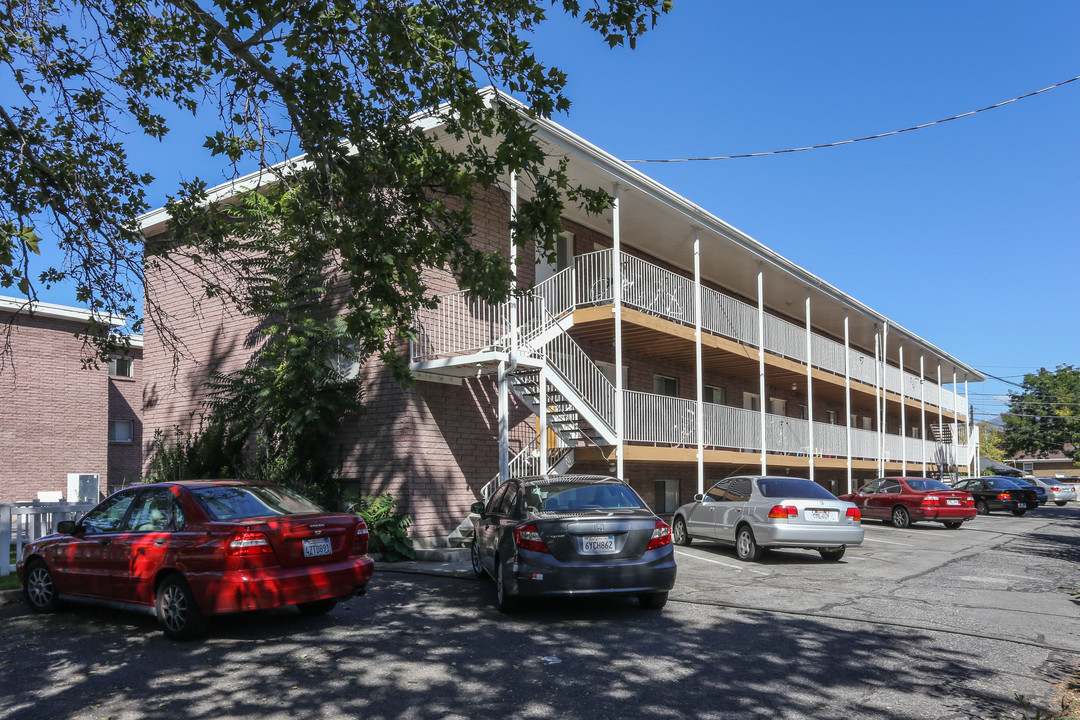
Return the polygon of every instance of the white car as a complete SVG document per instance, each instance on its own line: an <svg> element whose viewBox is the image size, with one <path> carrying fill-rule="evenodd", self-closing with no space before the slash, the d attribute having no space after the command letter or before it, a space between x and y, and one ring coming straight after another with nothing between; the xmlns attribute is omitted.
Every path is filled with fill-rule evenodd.
<svg viewBox="0 0 1080 720"><path fill-rule="evenodd" d="M1026 479L1030 480L1041 486L1046 491L1048 502L1053 502L1059 506L1064 506L1070 501L1077 500L1077 485L1053 478L1028 476Z"/></svg>

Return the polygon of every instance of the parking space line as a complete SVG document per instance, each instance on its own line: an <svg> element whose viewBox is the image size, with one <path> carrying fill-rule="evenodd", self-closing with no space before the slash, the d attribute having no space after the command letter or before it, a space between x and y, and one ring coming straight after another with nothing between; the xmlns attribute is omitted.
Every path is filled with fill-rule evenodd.
<svg viewBox="0 0 1080 720"><path fill-rule="evenodd" d="M741 565L737 565L699 556L682 551L675 551L676 554L702 561L716 564L735 569L740 571L745 570L768 576L770 573Z"/></svg>
<svg viewBox="0 0 1080 720"><path fill-rule="evenodd" d="M864 542L875 542L880 543L897 545L907 547L914 547L914 545L906 543L902 543L893 541L882 540L874 538L866 537L864 534Z"/></svg>

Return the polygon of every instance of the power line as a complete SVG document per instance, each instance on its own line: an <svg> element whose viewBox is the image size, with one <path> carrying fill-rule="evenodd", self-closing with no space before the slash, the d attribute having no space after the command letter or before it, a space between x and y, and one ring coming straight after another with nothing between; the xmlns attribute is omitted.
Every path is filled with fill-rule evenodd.
<svg viewBox="0 0 1080 720"><path fill-rule="evenodd" d="M841 141L810 146L754 153L719 156L664 159L643 159L625 160L626 163L671 163L721 160L758 157L834 147L869 140L878 139L916 130L923 129L1005 106L1012 103L1044 93L1070 83L1080 80L1080 75L1039 90L1032 92L989 106L950 117L910 127L874 135Z"/></svg>

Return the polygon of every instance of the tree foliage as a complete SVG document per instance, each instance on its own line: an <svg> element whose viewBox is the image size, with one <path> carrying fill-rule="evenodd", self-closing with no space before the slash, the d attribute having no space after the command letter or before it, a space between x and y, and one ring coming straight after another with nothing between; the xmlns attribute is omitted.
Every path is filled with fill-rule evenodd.
<svg viewBox="0 0 1080 720"><path fill-rule="evenodd" d="M1046 457L1053 453L1062 453L1075 462L1080 462L1080 369L1069 365L1062 365L1053 371L1042 368L1037 372L1025 375L1022 385L1022 392L1010 392L1010 409L1005 415L1004 448L1009 455L1023 453L1038 457Z"/></svg>
<svg viewBox="0 0 1080 720"><path fill-rule="evenodd" d="M980 455L996 462L1003 463L1008 459L1008 455L1004 449L1004 434L1002 429L987 422L978 423L980 444Z"/></svg>
<svg viewBox="0 0 1080 720"><path fill-rule="evenodd" d="M150 270L183 260L214 270L188 276L205 280L198 293L220 294L244 304L252 295L234 290L236 261L250 235L303 222L310 255L329 257L348 292L339 315L368 352L390 353L389 331L409 328L413 310L424 303L421 266L446 268L483 297L503 296L512 270L503 258L470 247L474 191L504 186L513 171L527 189L514 228L520 243L533 239L550 252L565 201L599 212L609 200L605 191L573 184L559 160L549 158L531 131L530 120L569 109L565 74L535 57L528 39L549 11L568 13L596 31L609 46L633 45L673 4L671 0L486 0L67 0L10 0L0 6L0 88L0 160L7 170L0 178L0 284L35 299L38 289L60 281L74 282L79 302L94 309L128 316L140 330L138 299L143 269L143 241L133 219L148 209L145 188L152 178L126 154L129 132L162 138L175 111L217 110L221 123L206 139L206 148L230 162L236 173L262 171L250 187L282 186L294 203L269 205L261 217L238 216L197 177L180 185L167 206L173 217L168 242L151 244ZM42 241L56 242L65 258L53 267L37 267ZM523 100L525 112L477 87L490 84ZM148 304L146 318L165 327L170 319Z"/></svg>

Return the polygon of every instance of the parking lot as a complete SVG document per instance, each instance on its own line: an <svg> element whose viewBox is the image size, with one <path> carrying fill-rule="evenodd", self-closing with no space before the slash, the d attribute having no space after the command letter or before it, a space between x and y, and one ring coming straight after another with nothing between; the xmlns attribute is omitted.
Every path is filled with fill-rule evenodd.
<svg viewBox="0 0 1080 720"><path fill-rule="evenodd" d="M698 542L677 549L680 577L664 611L642 611L634 601L568 601L528 607L508 617L494 610L492 584L470 578L409 573L388 565L379 568L368 594L316 619L285 610L220 619L205 640L177 645L161 636L152 618L103 609L75 608L49 616L33 615L21 604L0 607L1 717L139 720L146 718L583 718L679 717L727 718L1034 718L1015 698L1019 694L1047 709L1080 664L1080 625L1076 621L1077 604L1063 588L1080 582L1080 504L1044 507L1022 518L999 514L978 518L958 531L931 524L900 530L868 520L865 543L834 564L808 551L773 551L757 563L741 563L730 549Z"/></svg>

